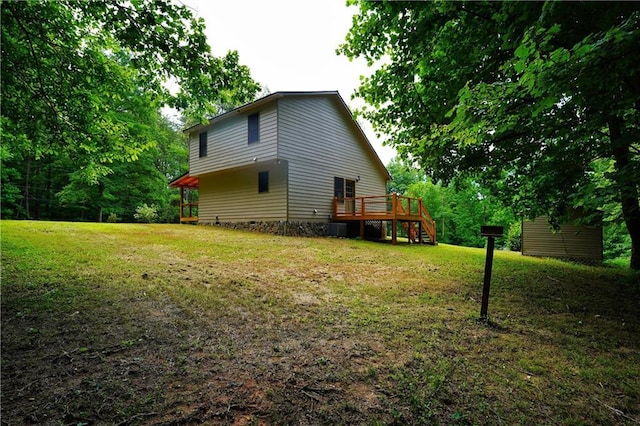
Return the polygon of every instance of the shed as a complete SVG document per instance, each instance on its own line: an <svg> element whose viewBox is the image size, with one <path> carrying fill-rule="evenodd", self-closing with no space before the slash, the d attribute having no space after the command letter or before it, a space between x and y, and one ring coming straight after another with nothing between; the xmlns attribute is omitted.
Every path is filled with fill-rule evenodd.
<svg viewBox="0 0 640 426"><path fill-rule="evenodd" d="M540 216L533 220L522 221L522 254L527 256L548 257L588 264L600 264L603 259L603 230L600 224L589 226L583 225L563 224L557 232L550 229L548 217Z"/></svg>

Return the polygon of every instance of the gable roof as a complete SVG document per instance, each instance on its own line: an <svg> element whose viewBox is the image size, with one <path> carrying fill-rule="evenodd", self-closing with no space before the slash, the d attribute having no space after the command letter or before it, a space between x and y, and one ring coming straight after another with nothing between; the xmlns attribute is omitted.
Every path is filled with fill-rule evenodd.
<svg viewBox="0 0 640 426"><path fill-rule="evenodd" d="M355 132L363 143L365 147L373 157L376 164L383 172L387 180L391 180L391 176L359 124L353 117L352 113L338 91L280 91L268 95L257 100L211 118L208 123L200 123L184 129L183 132L187 134L201 130L208 126L261 107L275 101L280 98L302 96L310 97L315 96L327 96L336 98L343 111L342 112L347 114L354 126Z"/></svg>

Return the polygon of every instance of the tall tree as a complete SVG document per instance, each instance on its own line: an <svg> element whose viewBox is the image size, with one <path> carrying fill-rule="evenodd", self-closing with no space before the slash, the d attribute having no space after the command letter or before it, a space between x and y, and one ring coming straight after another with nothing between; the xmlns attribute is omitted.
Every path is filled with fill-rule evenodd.
<svg viewBox="0 0 640 426"><path fill-rule="evenodd" d="M6 186L13 198L22 198L25 215L31 216L29 201L32 191L32 166L37 163L57 161L60 156L68 157L77 167L73 176L95 186L113 171L113 163L137 160L143 152L156 145L153 129L158 109L164 105L198 112L202 118L216 113L218 106L251 101L260 87L251 79L248 68L239 64L238 52L230 52L222 58L213 56L205 37L203 20L194 18L189 9L169 0L133 0L95 1L73 0L29 0L25 1L1 1L1 76L0 134L3 146L1 151L3 163L11 163L9 177L20 178L20 185ZM16 187L21 195L16 196Z"/></svg>
<svg viewBox="0 0 640 426"><path fill-rule="evenodd" d="M175 222L179 220L179 196L176 190L167 187L167 182L180 175L187 169L188 145L186 138L165 119L158 114L157 123L149 130L153 135L154 145L141 153L135 162L121 161L114 161L110 166L112 173L98 177L96 184L87 182L80 169L71 173L63 188L56 195L60 205L59 210L69 210L67 217L74 214L81 218L102 221L110 216L119 220L129 222L134 221L135 209L142 204L157 205L160 214L159 221L166 222Z"/></svg>
<svg viewBox="0 0 640 426"><path fill-rule="evenodd" d="M474 175L476 180L529 217L547 213L557 219L567 218L574 207L605 208L615 198L632 241L631 267L640 269L640 210L638 202L640 169L640 4L632 2L403 2L377 2L359 1L360 10L340 52L350 57L364 56L372 64L380 64L374 74L364 80L357 93L370 105L362 111L402 154L419 161L434 178L448 180L459 174ZM609 159L615 167L607 174L609 186L593 184L598 162Z"/></svg>
<svg viewBox="0 0 640 426"><path fill-rule="evenodd" d="M422 173L416 168L401 159L395 156L387 165L386 167L393 179L387 182L387 193L397 193L402 195L406 194L408 187L417 182L424 181L424 173Z"/></svg>
<svg viewBox="0 0 640 426"><path fill-rule="evenodd" d="M388 185L388 191L415 198L420 198L438 226L438 238L440 242L466 246L481 247L486 243L486 239L480 236L480 229L482 225L490 224L504 226L506 230L520 223L510 207L505 205L486 188L481 186L470 178L455 179L446 186L441 182L434 183L431 178L427 177L408 162L395 157L386 165L393 179ZM498 239L498 245L505 245L509 242L504 239Z"/></svg>

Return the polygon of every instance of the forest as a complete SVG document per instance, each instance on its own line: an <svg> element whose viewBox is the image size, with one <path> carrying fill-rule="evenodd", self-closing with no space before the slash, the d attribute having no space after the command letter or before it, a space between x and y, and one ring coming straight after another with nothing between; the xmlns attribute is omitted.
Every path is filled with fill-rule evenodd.
<svg viewBox="0 0 640 426"><path fill-rule="evenodd" d="M363 79L356 95L367 101L359 113L366 117L409 164L417 164L429 177L431 183L478 185L480 194L492 194L519 217L549 216L552 227L569 219L578 211L585 222L601 219L630 237L630 267L640 270L640 206L638 201L640 177L640 7L636 2L375 2L353 0L360 10L338 52L350 58L364 58L375 71Z"/></svg>
<svg viewBox="0 0 640 426"><path fill-rule="evenodd" d="M486 222L503 224L508 232L501 247L516 250L521 219L547 215L555 227L578 209L585 213L584 220L603 220L606 259L629 258L631 268L640 269L640 209L638 201L640 166L640 6L636 3L583 3L443 2L433 3L349 1L359 8L350 31L336 53L352 58L366 58L372 70L355 94L367 103L357 114L369 120L400 156L387 165L394 179L387 190L422 198L438 224L439 242L477 247L485 244L476 231ZM166 184L187 170L188 148L180 129L255 99L261 88L234 50L221 57L214 56L204 34L204 22L185 7L167 0L92 2L65 0L57 1L2 2L2 35L0 144L1 216L7 219L131 222L136 221L177 222L179 195ZM179 111L179 119L168 117L167 110Z"/></svg>
<svg viewBox="0 0 640 426"><path fill-rule="evenodd" d="M176 195L167 188L167 181L187 171L187 146L180 130L186 122L201 121L225 110L254 99L260 87L250 76L249 69L239 63L239 52L232 51L222 57L214 57L204 34L204 20L194 17L189 9L164 0L97 2L64 0L60 1L2 1L2 100L1 104L2 218L98 221L134 221L137 209L145 220L172 222L178 217ZM165 111L180 111L181 119L169 119Z"/></svg>

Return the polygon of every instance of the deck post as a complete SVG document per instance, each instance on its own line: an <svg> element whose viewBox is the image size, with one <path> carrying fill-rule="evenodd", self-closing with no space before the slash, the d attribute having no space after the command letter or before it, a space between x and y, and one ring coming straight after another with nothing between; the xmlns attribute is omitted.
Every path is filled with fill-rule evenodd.
<svg viewBox="0 0 640 426"><path fill-rule="evenodd" d="M423 230L422 228L423 218L422 213L423 209L423 205L422 198L418 198L418 216L419 214L421 220L418 223L418 235L419 243L422 244L424 243L423 235L422 234Z"/></svg>
<svg viewBox="0 0 640 426"><path fill-rule="evenodd" d="M184 198L185 194L184 187L181 187L180 190L181 194L180 201L180 222L182 222L184 217Z"/></svg>
<svg viewBox="0 0 640 426"><path fill-rule="evenodd" d="M392 195L392 219L396 219L397 209L397 195L398 194L394 193Z"/></svg>
<svg viewBox="0 0 640 426"><path fill-rule="evenodd" d="M365 223L364 219L362 220L360 220L360 237L363 241L364 240L365 232Z"/></svg>
<svg viewBox="0 0 640 426"><path fill-rule="evenodd" d="M397 243L397 221L394 217L392 220L392 245L396 245Z"/></svg>
<svg viewBox="0 0 640 426"><path fill-rule="evenodd" d="M392 245L396 245L397 243L397 217L396 219L397 213L397 194L393 192L392 197Z"/></svg>

